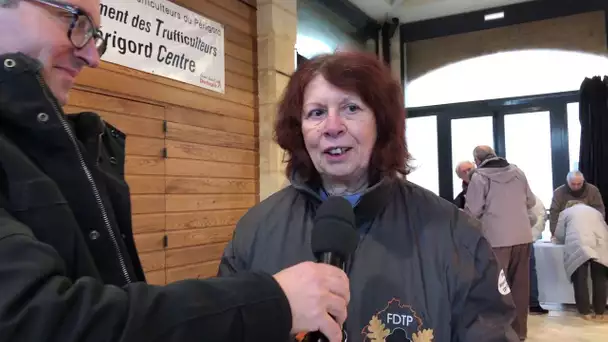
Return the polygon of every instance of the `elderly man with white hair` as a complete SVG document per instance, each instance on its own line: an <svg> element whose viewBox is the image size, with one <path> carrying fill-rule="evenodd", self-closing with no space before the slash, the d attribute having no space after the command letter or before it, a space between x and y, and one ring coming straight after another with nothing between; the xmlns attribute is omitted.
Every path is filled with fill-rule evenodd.
<svg viewBox="0 0 608 342"><path fill-rule="evenodd" d="M456 197L453 202L459 209L464 209L466 201L466 194L472 173L475 169L475 164L470 161L462 161L455 167L455 172L458 178L462 180L462 190Z"/></svg>
<svg viewBox="0 0 608 342"><path fill-rule="evenodd" d="M481 221L483 233L492 246L495 254L504 269L504 275L501 280L505 278L510 288L517 311L517 316L513 323L513 327L522 341L527 338L527 322L529 306L529 284L530 278L529 269L529 262L533 239L531 227L536 223L535 217L529 215L528 211L536 205L536 199L530 188L527 178L523 171L503 158L498 156L490 146L478 146L474 149L473 154L477 168L471 177L467 192L465 210Z"/></svg>
<svg viewBox="0 0 608 342"><path fill-rule="evenodd" d="M579 201L599 211L604 218L605 216L605 208L600 191L597 187L585 181L584 175L579 171L575 170L567 174L567 183L559 187L554 191L550 211L550 229L552 236L554 236L557 222L560 214L566 207L566 204L570 201Z"/></svg>

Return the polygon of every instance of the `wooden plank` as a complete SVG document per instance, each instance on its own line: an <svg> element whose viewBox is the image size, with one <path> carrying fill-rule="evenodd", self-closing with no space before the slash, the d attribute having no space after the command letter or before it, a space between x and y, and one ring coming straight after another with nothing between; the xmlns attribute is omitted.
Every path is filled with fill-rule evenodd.
<svg viewBox="0 0 608 342"><path fill-rule="evenodd" d="M251 65L257 65L256 61L257 57L253 51L240 46L232 42L226 41L224 47L226 56L227 54L237 59L247 63Z"/></svg>
<svg viewBox="0 0 608 342"><path fill-rule="evenodd" d="M190 194L186 195L168 194L166 197L166 212L179 212L203 210L237 209L247 209L256 204L256 195L242 194L232 194L192 195Z"/></svg>
<svg viewBox="0 0 608 342"><path fill-rule="evenodd" d="M257 154L253 151L238 149L213 146L168 140L167 141L167 154L170 158L189 159L201 160L253 165L257 165Z"/></svg>
<svg viewBox="0 0 608 342"><path fill-rule="evenodd" d="M252 78L240 75L232 72L227 71L225 72L226 84L230 83L236 88L247 92L256 93L257 91L257 81Z"/></svg>
<svg viewBox="0 0 608 342"><path fill-rule="evenodd" d="M221 226L234 226L247 211L246 209L238 209L234 210L217 210L201 211L185 213L166 213L166 230L185 230Z"/></svg>
<svg viewBox="0 0 608 342"><path fill-rule="evenodd" d="M226 67L226 69L232 72L257 80L257 67L235 58L231 56L226 55L225 58L226 65L230 65L230 68Z"/></svg>
<svg viewBox="0 0 608 342"><path fill-rule="evenodd" d="M164 135L162 128L162 121L138 117L130 115L124 115L100 110L94 111L101 116L103 120L104 120L112 125L122 132L129 136L153 137L162 138ZM81 107L73 106L66 106L64 109L70 113L74 113L88 111L93 111L93 110Z"/></svg>
<svg viewBox="0 0 608 342"><path fill-rule="evenodd" d="M164 175L159 177L155 176L129 175L126 175L126 179L130 189L131 194L165 194L165 188L166 183Z"/></svg>
<svg viewBox="0 0 608 342"><path fill-rule="evenodd" d="M148 284L155 285L166 285L166 270L161 270L157 271L145 272L146 279Z"/></svg>
<svg viewBox="0 0 608 342"><path fill-rule="evenodd" d="M190 265L182 267L174 268L168 268L166 272L167 278L167 283L170 283L186 279L203 279L216 276L218 271L219 264L219 260L198 264Z"/></svg>
<svg viewBox="0 0 608 342"><path fill-rule="evenodd" d="M165 175L165 160L159 157L143 157L139 156L127 155L125 165L125 173L129 175Z"/></svg>
<svg viewBox="0 0 608 342"><path fill-rule="evenodd" d="M132 135L134 136L127 136L126 145L126 151L127 155L149 156L152 157L161 157L164 146L164 141L163 139L143 137Z"/></svg>
<svg viewBox="0 0 608 342"><path fill-rule="evenodd" d="M132 210L132 214L152 214L161 213L165 211L165 195L131 195Z"/></svg>
<svg viewBox="0 0 608 342"><path fill-rule="evenodd" d="M254 8L257 8L257 0L239 0L241 1L248 4Z"/></svg>
<svg viewBox="0 0 608 342"><path fill-rule="evenodd" d="M138 253L143 253L151 251L159 251L164 249L163 243L165 234L163 233L149 233L145 234L138 234L134 235L134 237Z"/></svg>
<svg viewBox="0 0 608 342"><path fill-rule="evenodd" d="M71 107L90 108L92 111L101 110L105 112L112 112L122 114L126 114L160 120L164 120L164 107L160 106L113 96L109 96L80 89L77 87L70 92L68 105Z"/></svg>
<svg viewBox="0 0 608 342"><path fill-rule="evenodd" d="M249 6L241 1L237 0L206 0L229 11L247 20L248 21L252 21L256 20L256 9Z"/></svg>
<svg viewBox="0 0 608 342"><path fill-rule="evenodd" d="M257 29L254 22L245 19L227 10L205 0L177 0L176 2L182 6L202 15L203 16L215 21L223 24L227 27L231 27L251 36L255 35Z"/></svg>
<svg viewBox="0 0 608 342"><path fill-rule="evenodd" d="M214 146L226 147L238 149L242 149L254 151L256 148L256 138L252 136L235 133L226 132L205 128L181 124L172 122L168 122L166 136L167 139L185 142L189 142L203 144Z"/></svg>
<svg viewBox="0 0 608 342"><path fill-rule="evenodd" d="M166 171L166 175L171 176L181 176L204 177L243 179L256 179L257 173L257 167L253 165L221 163L204 161L168 158L165 163Z"/></svg>
<svg viewBox="0 0 608 342"><path fill-rule="evenodd" d="M255 52L256 50L256 37L246 34L229 26L225 26L225 41L229 41L242 47Z"/></svg>
<svg viewBox="0 0 608 342"><path fill-rule="evenodd" d="M166 252L164 251L159 251L139 253L139 255L144 271L148 272L160 270L164 270L166 266L166 261L165 263L166 255L165 257Z"/></svg>
<svg viewBox="0 0 608 342"><path fill-rule="evenodd" d="M233 100L239 103L229 101L230 93L222 94L218 93L202 95L204 88L195 93L183 90L184 86L180 88L172 87L165 84L171 80L150 75L148 80L130 75L106 70L99 68L87 68L78 79L79 84L101 89L109 92L122 94L145 99L152 99L156 101L198 109L229 116L254 121L254 108L241 103L248 102L253 102L254 98L247 101L243 90L233 96Z"/></svg>
<svg viewBox="0 0 608 342"><path fill-rule="evenodd" d="M257 194L257 180L240 180L213 178L186 178L168 177L166 180L166 191L170 194Z"/></svg>
<svg viewBox="0 0 608 342"><path fill-rule="evenodd" d="M256 124L252 121L229 117L208 112L189 108L171 105L167 107L166 114L167 121L223 131L248 135L255 136L257 135Z"/></svg>
<svg viewBox="0 0 608 342"><path fill-rule="evenodd" d="M165 264L168 268L200 263L211 261L217 261L222 256L226 243L222 242L223 243L210 244L199 246L175 249L166 250L166 262Z"/></svg>
<svg viewBox="0 0 608 342"><path fill-rule="evenodd" d="M226 88L224 94L206 89L198 86L187 83L177 81L170 78L158 76L153 74L125 67L120 65L105 62L101 64L100 70L104 70L133 77L137 79L163 84L171 87L176 88L206 96L224 100L251 107L255 106L255 93L248 91L240 90L241 85L236 83L236 87L226 84ZM253 68L251 64L249 68Z"/></svg>
<svg viewBox="0 0 608 342"><path fill-rule="evenodd" d="M234 226L226 226L224 227L217 227L200 229L181 231L173 231L167 232L168 249L172 249L184 247L198 246L202 245L228 242L232 237L234 229Z"/></svg>
<svg viewBox="0 0 608 342"><path fill-rule="evenodd" d="M132 215L133 234L139 234L148 233L161 232L165 230L165 221L166 223L164 209L162 213L146 214L136 214Z"/></svg>

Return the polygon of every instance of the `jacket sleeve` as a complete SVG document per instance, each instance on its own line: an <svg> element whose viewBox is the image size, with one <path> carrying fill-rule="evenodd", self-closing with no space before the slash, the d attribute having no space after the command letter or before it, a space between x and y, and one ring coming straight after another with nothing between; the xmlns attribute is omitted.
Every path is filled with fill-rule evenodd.
<svg viewBox="0 0 608 342"><path fill-rule="evenodd" d="M465 207L465 211L471 214L474 218L479 219L482 217L485 208L486 184L485 179L476 172L472 177L467 190L466 197Z"/></svg>
<svg viewBox="0 0 608 342"><path fill-rule="evenodd" d="M461 245L458 258L454 258L455 275L459 278L456 286L452 309L452 315L455 319L452 325L452 342L512 342L520 341L511 325L515 315L515 308L504 273L497 260L488 242L482 235L479 228L473 229L470 223L459 223L457 235L466 235L462 238L465 242L456 243ZM477 221L472 225L478 225Z"/></svg>
<svg viewBox="0 0 608 342"><path fill-rule="evenodd" d="M591 206L600 212L605 219L605 208L601 194L597 188L593 188L593 192L589 205Z"/></svg>
<svg viewBox="0 0 608 342"><path fill-rule="evenodd" d="M291 328L291 314L289 304L280 287L270 275L243 273L237 277L203 280L187 280L164 286L154 286L136 282L123 288L103 284L92 278L81 278L74 281L65 276L66 272L63 262L53 248L36 240L30 229L15 219L6 211L0 207L0 329L0 339L4 341L41 341L60 342L93 341L121 342L254 341L262 340L275 341L288 340Z"/></svg>
<svg viewBox="0 0 608 342"><path fill-rule="evenodd" d="M249 270L248 259L249 244L245 242L250 240L251 234L255 234L257 223L256 215L251 211L256 209L254 207L243 216L236 225L232 238L228 243L225 248L221 258L218 270L218 277L222 277L232 275Z"/></svg>
<svg viewBox="0 0 608 342"><path fill-rule="evenodd" d="M550 231L553 237L556 227L556 226L560 213L563 209L565 204L562 199L558 191L554 191L553 197L550 209Z"/></svg>
<svg viewBox="0 0 608 342"><path fill-rule="evenodd" d="M564 243L565 241L566 229L567 214L566 212L562 212L558 217L557 223L556 224L556 228L553 235L560 243Z"/></svg>
<svg viewBox="0 0 608 342"><path fill-rule="evenodd" d="M530 209L534 207L536 203L536 197L531 190L526 176L524 175L526 191L526 199L527 209Z"/></svg>

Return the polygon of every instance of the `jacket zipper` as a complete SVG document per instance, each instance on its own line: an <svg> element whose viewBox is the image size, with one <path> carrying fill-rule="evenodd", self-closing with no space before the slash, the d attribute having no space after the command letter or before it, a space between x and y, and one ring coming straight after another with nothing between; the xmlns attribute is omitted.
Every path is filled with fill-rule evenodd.
<svg viewBox="0 0 608 342"><path fill-rule="evenodd" d="M106 228L111 239L113 245L117 254L119 263L124 277L127 284L131 283L131 279L128 272L124 258L121 252L114 232L111 226L108 215L93 177L85 162L72 131L67 122L59 110L55 100L48 95L49 89L38 73L36 77L47 99L51 103L56 115L70 139L78 157L81 168L85 175L90 185Z"/></svg>

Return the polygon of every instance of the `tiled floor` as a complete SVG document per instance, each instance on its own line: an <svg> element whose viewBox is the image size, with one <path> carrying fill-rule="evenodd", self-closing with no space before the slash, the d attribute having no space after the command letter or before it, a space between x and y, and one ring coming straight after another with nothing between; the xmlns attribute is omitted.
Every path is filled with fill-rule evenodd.
<svg viewBox="0 0 608 342"><path fill-rule="evenodd" d="M525 342L559 342L563 341L574 342L604 342L608 341L608 323L601 323L586 321L579 317L571 307L566 308L554 306L544 306L550 311L549 315L530 315L528 323L528 338Z"/></svg>

